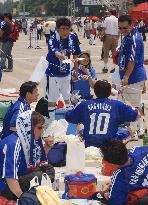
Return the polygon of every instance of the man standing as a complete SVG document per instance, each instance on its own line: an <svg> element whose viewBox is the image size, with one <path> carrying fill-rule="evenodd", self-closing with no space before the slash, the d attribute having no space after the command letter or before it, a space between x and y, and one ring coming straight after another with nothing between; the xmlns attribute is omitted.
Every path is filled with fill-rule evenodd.
<svg viewBox="0 0 148 205"><path fill-rule="evenodd" d="M108 64L109 51L111 50L112 53L115 52L118 45L118 41L119 37L118 32L118 18L116 16L116 10L111 10L110 13L111 15L108 17L106 17L103 25L103 29L101 35L102 36L104 36L103 45L103 53L104 51L103 57L104 63L104 67L102 71L103 73L107 73L108 71L108 67L107 62ZM114 72L114 68L115 68L114 66L113 69L109 72Z"/></svg>
<svg viewBox="0 0 148 205"><path fill-rule="evenodd" d="M136 28L132 27L132 21L130 16L126 15L123 15L119 17L119 28L124 37L120 47L120 51L118 59L119 70L122 86L124 86L123 93L124 98L128 101L142 113L142 91L144 86L144 82L147 80L144 64L144 47L142 39L140 34ZM143 117L139 118L138 122L133 125L137 130L138 135L140 136L144 134L143 123Z"/></svg>
<svg viewBox="0 0 148 205"><path fill-rule="evenodd" d="M13 104L7 112L4 118L3 123L3 129L1 133L0 134L2 139L6 137L12 133L12 132L16 131L16 121L18 116L23 112L28 111L26 110L31 110L30 105L33 102L37 102L39 94L38 91L38 87L37 89L38 84L35 82L30 81L23 83L20 88L20 96L17 101Z"/></svg>
<svg viewBox="0 0 148 205"><path fill-rule="evenodd" d="M77 37L75 34L70 32L71 28L71 23L69 19L65 18L59 18L56 23L56 32L54 33L49 41L47 59L49 63L49 65L46 71L46 81L47 79L46 85L45 98L48 100L49 104L49 109L51 121L53 117L54 119L54 115L56 107L56 103L61 93L65 102L66 106L69 104L70 92L70 64L64 63L63 62L66 58L70 58L71 54L75 59L81 53Z"/></svg>
<svg viewBox="0 0 148 205"><path fill-rule="evenodd" d="M11 53L13 45L13 43L14 42L10 41L9 36L11 33L11 27L10 25L12 21L12 15L8 13L9 14L4 14L4 20L1 24L0 32L0 36L2 39L2 50L1 54L2 58L1 60L2 66L2 70L6 69L5 68L6 57L8 60L8 68L4 71L8 72L12 72L13 70L13 61Z"/></svg>

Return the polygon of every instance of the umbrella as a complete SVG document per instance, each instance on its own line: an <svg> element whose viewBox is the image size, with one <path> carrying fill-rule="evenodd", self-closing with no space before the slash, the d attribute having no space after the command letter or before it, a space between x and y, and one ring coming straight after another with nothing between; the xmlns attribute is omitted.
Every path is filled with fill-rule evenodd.
<svg viewBox="0 0 148 205"><path fill-rule="evenodd" d="M90 20L97 21L99 20L99 17L95 16L91 16L90 19Z"/></svg>
<svg viewBox="0 0 148 205"><path fill-rule="evenodd" d="M54 21L47 21L45 22L44 22L43 26L45 27L49 27L51 30L51 28L55 28L56 26L56 22Z"/></svg>

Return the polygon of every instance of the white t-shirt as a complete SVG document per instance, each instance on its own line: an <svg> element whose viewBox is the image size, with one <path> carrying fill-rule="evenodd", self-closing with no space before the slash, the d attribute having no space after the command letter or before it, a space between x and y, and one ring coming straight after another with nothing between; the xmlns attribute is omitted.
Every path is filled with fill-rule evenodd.
<svg viewBox="0 0 148 205"><path fill-rule="evenodd" d="M112 15L110 17L106 17L104 22L103 26L106 30L105 31L106 34L113 35L118 35L118 18Z"/></svg>

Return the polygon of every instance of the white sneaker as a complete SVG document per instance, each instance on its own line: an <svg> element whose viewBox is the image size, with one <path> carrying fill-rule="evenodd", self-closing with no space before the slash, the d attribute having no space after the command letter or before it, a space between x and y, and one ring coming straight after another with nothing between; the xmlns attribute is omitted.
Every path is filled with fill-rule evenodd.
<svg viewBox="0 0 148 205"><path fill-rule="evenodd" d="M137 130L138 137L141 139L142 139L145 133L145 130L144 129L141 129Z"/></svg>
<svg viewBox="0 0 148 205"><path fill-rule="evenodd" d="M138 133L136 131L133 136L132 136L130 141L138 141Z"/></svg>

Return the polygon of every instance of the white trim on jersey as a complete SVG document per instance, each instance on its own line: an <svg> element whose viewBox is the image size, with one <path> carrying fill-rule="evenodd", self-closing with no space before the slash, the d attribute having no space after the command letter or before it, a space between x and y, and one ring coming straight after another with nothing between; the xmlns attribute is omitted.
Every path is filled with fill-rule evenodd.
<svg viewBox="0 0 148 205"><path fill-rule="evenodd" d="M20 139L18 138L15 146L14 155L14 179L18 179L17 173L18 169L17 171L16 168L18 166L16 166L18 159L21 148Z"/></svg>
<svg viewBox="0 0 148 205"><path fill-rule="evenodd" d="M117 171L113 172L113 174L111 180L112 184L109 196L109 198L111 198L112 192L112 190L114 186L116 179L118 175L121 171L119 168Z"/></svg>
<svg viewBox="0 0 148 205"><path fill-rule="evenodd" d="M4 165L6 165L7 153L6 155L7 151L7 146L6 143L3 149L4 158L3 171L2 178L6 178L5 177L6 166Z"/></svg>

